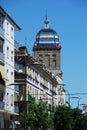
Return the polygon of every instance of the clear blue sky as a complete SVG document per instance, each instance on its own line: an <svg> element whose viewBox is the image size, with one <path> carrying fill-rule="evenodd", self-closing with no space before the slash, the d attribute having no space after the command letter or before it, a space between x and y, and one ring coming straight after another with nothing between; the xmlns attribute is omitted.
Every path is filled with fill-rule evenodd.
<svg viewBox="0 0 87 130"><path fill-rule="evenodd" d="M1 5L6 11L22 29L21 31L16 33L16 40L20 42L22 46L26 43L27 46L31 55L32 55L32 50L36 34L44 25L43 22L45 18L46 12L47 9L48 20L49 18L51 28L52 28L58 33L61 43L62 48L61 53L61 68L63 72L63 80L65 85L66 83L65 89L70 93L87 93L87 0L0 0ZM87 94L80 95L79 94L75 95L72 95L81 98L80 102L81 104L83 103L87 104ZM71 99L71 103L73 107L77 105L77 99Z"/></svg>

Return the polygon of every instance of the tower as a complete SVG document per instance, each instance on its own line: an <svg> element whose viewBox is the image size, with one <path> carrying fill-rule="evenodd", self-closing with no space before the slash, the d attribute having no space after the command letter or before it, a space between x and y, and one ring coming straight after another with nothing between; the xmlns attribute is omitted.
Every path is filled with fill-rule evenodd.
<svg viewBox="0 0 87 130"><path fill-rule="evenodd" d="M48 21L47 15L44 22L44 26L36 35L35 42L33 47L34 57L41 63L45 64L48 70L54 74L55 75L59 74L59 75L63 74L61 72L60 56L61 58L61 47L60 43L59 38L56 31L51 28L50 29L49 23L49 19Z"/></svg>

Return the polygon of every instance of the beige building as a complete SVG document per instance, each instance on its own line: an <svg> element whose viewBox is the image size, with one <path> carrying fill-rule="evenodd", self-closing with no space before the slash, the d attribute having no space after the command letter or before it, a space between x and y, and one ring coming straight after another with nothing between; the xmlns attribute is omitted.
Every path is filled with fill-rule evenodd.
<svg viewBox="0 0 87 130"><path fill-rule="evenodd" d="M57 87L58 82L57 81L55 77L48 71L47 71L46 67L42 64L41 64L34 59L34 58L29 55L27 50L26 47L20 47L18 51L16 51L15 55L16 67L18 64L18 69L15 70L15 82L17 85L18 86L19 84L19 93L20 97L19 101L21 105L21 109L24 110L23 106L25 105L21 104L25 101L35 100L36 102L41 99L48 102L49 109L52 110L53 107L57 105L58 105L57 96L58 96ZM16 100L15 100L16 102L18 98L17 93L15 94Z"/></svg>
<svg viewBox="0 0 87 130"><path fill-rule="evenodd" d="M39 30L37 34L36 35L36 36L33 48L33 52L34 56L37 60L38 61L44 65L45 65L48 71L52 73L52 74L56 79L58 83L56 91L58 92L57 99L57 103L60 104L65 104L65 94L63 82L62 76L61 65L61 46L60 42L59 37L56 31L51 28L50 28L48 19L47 16L44 22L45 25L44 26L41 30Z"/></svg>

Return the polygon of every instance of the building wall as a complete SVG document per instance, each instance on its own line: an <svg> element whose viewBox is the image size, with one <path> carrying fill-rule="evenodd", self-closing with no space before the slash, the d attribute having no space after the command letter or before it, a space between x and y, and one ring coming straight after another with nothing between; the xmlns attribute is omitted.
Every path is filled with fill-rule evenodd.
<svg viewBox="0 0 87 130"><path fill-rule="evenodd" d="M26 99L27 101L35 99L35 100L37 103L40 99L44 101L47 101L49 106L51 106L51 108L52 110L52 106L57 105L58 105L57 98L56 96L59 96L57 95L54 96L53 93L54 91L56 94L56 89L57 89L55 84L56 84L57 81L56 81L55 77L52 77L52 74L47 71L39 62L36 62L34 61L35 59L27 54L29 56L27 57L26 57L24 53L22 57L22 53L25 52L22 50L26 48L24 47L20 47L19 50L21 50L19 54L16 53L17 57L19 56L20 57L20 55L21 53L21 61L22 62L21 64L26 64L23 66L21 65L21 67L18 71L21 73L19 74L16 70L15 72L16 76L15 77L15 82L21 83L23 80L21 79L24 79L24 85L26 81ZM22 76L22 74L25 74L25 69L27 76L25 80ZM23 93L23 85L21 84L20 88ZM22 59L27 58L26 62L26 63L23 62L24 60ZM23 95L21 95L21 102L23 99ZM20 63L17 59L17 61L20 67L20 65ZM26 69L23 68L26 67ZM20 58L18 58L19 60ZM30 99L29 98L30 96Z"/></svg>
<svg viewBox="0 0 87 130"><path fill-rule="evenodd" d="M0 6L0 37L3 41L2 43L0 40L0 62L4 64L1 67L3 70L4 71L0 70L0 74L1 74L0 80L2 80L2 82L0 82L0 90L2 89L1 87L5 88L3 90L4 95L3 93L3 100L2 104L4 101L3 112L0 108L0 128L7 129L9 129L6 127L9 127L9 121L12 114L14 114L14 85L9 85L12 83L14 83L14 37L15 29L17 25L10 16L6 13L4 9ZM3 87L1 83L3 83L4 87ZM8 120L8 123L5 122ZM1 106L1 101L0 104ZM2 50L1 48L2 46ZM19 28L18 29L19 31Z"/></svg>
<svg viewBox="0 0 87 130"><path fill-rule="evenodd" d="M48 104L52 105L52 87L56 88L52 85L52 83L49 78L45 77L46 76L37 69L35 68L37 67L28 67L27 71L27 75L30 77L27 77L28 84L27 85L27 96L29 94L33 97L35 97L36 102L41 99L44 101L47 101L48 103Z"/></svg>
<svg viewBox="0 0 87 130"><path fill-rule="evenodd" d="M57 89L58 95L57 99L58 97L58 105L61 105L66 104L66 93L65 92L63 80L61 76L59 75L57 75L56 78L58 82Z"/></svg>
<svg viewBox="0 0 87 130"><path fill-rule="evenodd" d="M8 82L6 82L6 94L5 101L7 102L5 106L5 110L6 109L10 111L14 112L14 98L13 100L14 94L14 85L10 86L8 86L9 84L14 83L14 28L10 21L6 19L4 21L3 27L5 31L5 38L4 47L5 61L5 70L7 74L8 80ZM7 100L9 97L9 103Z"/></svg>
<svg viewBox="0 0 87 130"><path fill-rule="evenodd" d="M34 51L34 57L41 62L46 64L47 68L50 70L60 70L61 69L60 60L60 50L49 50L51 51L47 50L37 50L39 51Z"/></svg>
<svg viewBox="0 0 87 130"><path fill-rule="evenodd" d="M61 74L61 61L60 63L61 57L61 50L35 50L34 53L34 57L40 62L46 65L48 71L52 73L55 77L56 78L58 83L57 87L55 87L56 95L56 97L54 94L54 104L57 105L62 105L66 103L65 99L66 101L66 98L64 89L63 80Z"/></svg>

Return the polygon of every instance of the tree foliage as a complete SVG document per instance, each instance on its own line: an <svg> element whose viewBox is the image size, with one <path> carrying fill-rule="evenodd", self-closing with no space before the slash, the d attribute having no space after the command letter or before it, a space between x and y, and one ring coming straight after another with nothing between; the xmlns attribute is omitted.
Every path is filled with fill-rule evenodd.
<svg viewBox="0 0 87 130"><path fill-rule="evenodd" d="M77 108L72 109L72 108L65 106L58 106L55 111L54 118L54 126L55 130L86 130L87 128L87 116L83 115L81 110Z"/></svg>
<svg viewBox="0 0 87 130"><path fill-rule="evenodd" d="M48 111L48 109L47 102L45 102L39 101L38 103L32 102L31 101L28 105L28 110L26 118L26 125L32 129L30 130L39 130L37 129L41 128L41 130L47 130L47 128L52 128L52 121L50 117L50 115ZM19 120L22 126L24 125L24 117L23 119L24 114L22 113L20 116Z"/></svg>
<svg viewBox="0 0 87 130"><path fill-rule="evenodd" d="M73 119L73 126L72 130L86 130L87 128L87 115L86 117L83 113L82 115L82 111L80 109L76 108L74 110L73 108L71 112L71 116Z"/></svg>
<svg viewBox="0 0 87 130"><path fill-rule="evenodd" d="M71 110L70 107L62 106L60 106L56 108L54 116L54 126L55 130L72 130L72 119L70 115Z"/></svg>

